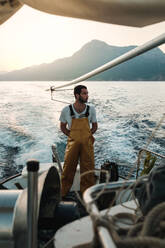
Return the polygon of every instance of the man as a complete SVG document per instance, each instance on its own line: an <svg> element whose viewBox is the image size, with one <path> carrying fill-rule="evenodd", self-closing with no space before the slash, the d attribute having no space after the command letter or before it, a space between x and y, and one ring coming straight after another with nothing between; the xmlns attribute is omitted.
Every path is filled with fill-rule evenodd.
<svg viewBox="0 0 165 248"><path fill-rule="evenodd" d="M88 100L88 91L86 86L82 85L79 85L74 88L74 92L75 100L74 104L67 106L62 110L60 118L60 126L61 130L64 134L68 136L68 140L64 160L64 165L61 179L62 187L62 197L65 197L69 191L73 183L74 175L75 175L78 162L80 159L80 172L81 174L90 170L94 170L94 150L93 146L94 140L93 134L97 131L97 122L95 108L86 104ZM88 187L92 186L95 182L94 173L89 173L86 175L82 176L80 184L80 190L82 194ZM91 128L89 127L91 122Z"/></svg>

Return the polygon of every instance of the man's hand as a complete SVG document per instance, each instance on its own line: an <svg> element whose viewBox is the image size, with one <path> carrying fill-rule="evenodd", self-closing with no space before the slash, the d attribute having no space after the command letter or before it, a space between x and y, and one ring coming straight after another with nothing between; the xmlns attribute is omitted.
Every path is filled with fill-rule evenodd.
<svg viewBox="0 0 165 248"><path fill-rule="evenodd" d="M96 131L98 127L97 122L93 123L92 124L91 132L93 135Z"/></svg>
<svg viewBox="0 0 165 248"><path fill-rule="evenodd" d="M63 133L68 136L69 136L70 132L69 128L68 130L66 126L67 126L67 123L65 123L61 122L60 124L60 128Z"/></svg>

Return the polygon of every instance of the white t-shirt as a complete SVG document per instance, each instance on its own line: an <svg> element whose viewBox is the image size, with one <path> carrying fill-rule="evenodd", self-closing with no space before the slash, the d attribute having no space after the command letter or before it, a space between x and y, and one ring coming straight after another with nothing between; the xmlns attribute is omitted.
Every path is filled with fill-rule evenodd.
<svg viewBox="0 0 165 248"><path fill-rule="evenodd" d="M59 120L64 123L67 123L70 129L71 125L72 119L70 111L69 105L65 107L62 110ZM92 106L90 106L89 109L89 115L88 117L89 123L96 123L97 121L96 116L96 112L94 107ZM87 105L84 111L80 113L77 113L72 103L72 108L75 115L74 117L77 118L81 118L81 114L82 115L86 113Z"/></svg>

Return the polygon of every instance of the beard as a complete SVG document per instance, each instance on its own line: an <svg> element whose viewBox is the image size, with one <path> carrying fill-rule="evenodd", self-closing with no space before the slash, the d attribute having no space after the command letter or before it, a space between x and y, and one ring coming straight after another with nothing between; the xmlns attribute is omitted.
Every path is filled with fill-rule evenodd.
<svg viewBox="0 0 165 248"><path fill-rule="evenodd" d="M82 103L87 103L87 98L85 101L80 95L79 98L79 102Z"/></svg>

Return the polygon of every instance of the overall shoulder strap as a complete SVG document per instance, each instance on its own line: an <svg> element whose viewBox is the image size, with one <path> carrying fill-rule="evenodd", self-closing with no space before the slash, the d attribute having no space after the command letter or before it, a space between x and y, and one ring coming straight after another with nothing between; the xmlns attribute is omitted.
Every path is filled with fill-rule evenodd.
<svg viewBox="0 0 165 248"><path fill-rule="evenodd" d="M69 105L70 111L71 118L72 117L76 116L75 115L71 104Z"/></svg>
<svg viewBox="0 0 165 248"><path fill-rule="evenodd" d="M87 107L85 115L87 118L89 116L89 112L90 106L88 104Z"/></svg>

